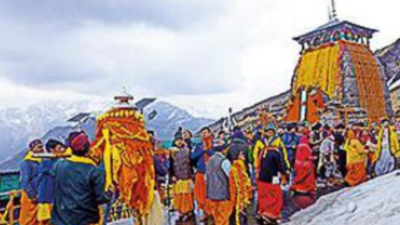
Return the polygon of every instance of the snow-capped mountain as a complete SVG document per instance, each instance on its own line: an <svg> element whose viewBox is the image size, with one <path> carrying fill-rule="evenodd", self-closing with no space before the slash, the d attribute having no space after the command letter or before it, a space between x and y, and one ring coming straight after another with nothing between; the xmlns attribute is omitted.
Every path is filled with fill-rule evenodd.
<svg viewBox="0 0 400 225"><path fill-rule="evenodd" d="M105 103L73 102L65 102L61 103L55 102L48 102L29 106L23 108L16 108L0 110L0 150L0 170L12 170L17 169L19 163L23 157L29 140L40 137L44 142L51 138L65 140L70 132L77 129L76 124L67 123L66 121L79 113L86 112L90 113L94 116L84 123L82 127L92 138L95 134L96 128L95 116L102 111L106 110L110 104ZM196 131L202 126L206 125L213 122L213 120L194 117L185 111L170 104L163 102L156 102L144 110L147 119L150 113L157 112L156 117L147 123L147 128L155 131L158 139L163 140L170 140L179 127L184 127L191 130Z"/></svg>
<svg viewBox="0 0 400 225"><path fill-rule="evenodd" d="M66 140L69 134L70 133L77 130L79 128L73 124L67 124L64 126L59 126L51 129L47 132L40 138L43 142L47 142L50 139L55 139L63 141ZM26 148L21 148L16 151L12 151L13 155L0 163L0 171L18 170L20 162L22 161L26 153ZM96 130L96 120L93 116L87 120L87 121L80 125L79 129L83 129L89 136L93 140Z"/></svg>
<svg viewBox="0 0 400 225"><path fill-rule="evenodd" d="M398 189L400 185L400 175L398 171L375 179L356 187L343 189L342 190L320 198L316 204L292 216L291 222L286 225L394 225L399 224L400 218L400 193Z"/></svg>
<svg viewBox="0 0 400 225"><path fill-rule="evenodd" d="M40 137L47 133L52 128L66 125L66 121L78 112L86 112L90 106L87 102L45 102L20 108L9 108L0 110L0 134L0 161L15 154L22 149L26 148L28 142L33 139Z"/></svg>
<svg viewBox="0 0 400 225"><path fill-rule="evenodd" d="M197 132L201 127L209 124L215 121L211 119L201 118L197 118L193 116L186 111L176 107L168 103L164 102L157 102L147 108L146 108L144 113L148 117L149 114L155 110L157 112L157 116L152 120L147 123L147 128L156 131L156 135L159 139L164 140L171 140L174 134L178 129L179 127L183 127L192 131Z"/></svg>

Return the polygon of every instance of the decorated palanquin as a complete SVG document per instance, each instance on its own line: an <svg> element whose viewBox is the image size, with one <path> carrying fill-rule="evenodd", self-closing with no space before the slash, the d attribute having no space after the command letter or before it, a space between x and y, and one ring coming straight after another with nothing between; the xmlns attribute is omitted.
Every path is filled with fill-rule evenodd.
<svg viewBox="0 0 400 225"><path fill-rule="evenodd" d="M301 57L295 71L292 82L292 99L289 104L286 120L293 121L306 120L312 122L319 120L328 109L327 104L335 104L337 116L343 118L346 111L366 111L365 116L372 121L376 121L382 117L388 116L392 115L392 109L384 73L369 46L369 42L376 30L363 27L347 21L341 21L332 17L329 23L313 31L299 37L293 38L302 46ZM322 103L321 96L327 96Z"/></svg>
<svg viewBox="0 0 400 225"><path fill-rule="evenodd" d="M97 133L91 149L90 155L95 161L99 163L103 162L106 173L106 189L112 186L119 190L120 200L128 207L134 210L136 216L142 218L149 214L150 212L154 197L155 177L153 154L154 156L153 148L150 137L145 128L143 115L133 107L127 104L123 104L113 108L97 118Z"/></svg>

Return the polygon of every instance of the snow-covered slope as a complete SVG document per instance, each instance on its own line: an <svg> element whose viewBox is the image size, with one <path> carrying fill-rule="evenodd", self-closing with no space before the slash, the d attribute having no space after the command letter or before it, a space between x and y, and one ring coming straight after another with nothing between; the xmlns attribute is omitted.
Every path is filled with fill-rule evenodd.
<svg viewBox="0 0 400 225"><path fill-rule="evenodd" d="M396 225L400 224L400 172L394 172L394 173L372 180L357 187L344 189L340 191L323 197L313 206L305 210L294 215L288 225Z"/></svg>

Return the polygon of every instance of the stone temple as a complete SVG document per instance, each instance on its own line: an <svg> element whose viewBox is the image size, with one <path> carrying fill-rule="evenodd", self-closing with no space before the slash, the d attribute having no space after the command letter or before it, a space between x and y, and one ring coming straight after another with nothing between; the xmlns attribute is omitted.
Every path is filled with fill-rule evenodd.
<svg viewBox="0 0 400 225"><path fill-rule="evenodd" d="M287 121L300 121L305 120L311 122L323 120L355 120L366 119L370 121L377 121L381 118L392 115L392 109L386 80L382 66L369 47L370 41L377 30L358 25L348 21L342 21L337 18L333 3L333 10L331 14L329 23L303 35L293 38L302 46L301 55L292 80L291 97L285 117Z"/></svg>
<svg viewBox="0 0 400 225"><path fill-rule="evenodd" d="M342 21L337 18L334 0L332 0L331 9L328 23L303 35L293 38L301 47L300 58L295 69L290 90L286 92L260 102L252 106L230 115L240 126L247 126L253 123L257 118L256 111L261 108L267 109L270 113L275 115L280 121L291 122L305 121L312 123L319 121L331 124L342 122L347 124L356 121L362 121L370 123L378 122L380 118L393 116L393 111L384 68L370 48L370 41L377 30L358 25L349 21ZM226 117L211 125L213 130L220 130L226 123Z"/></svg>

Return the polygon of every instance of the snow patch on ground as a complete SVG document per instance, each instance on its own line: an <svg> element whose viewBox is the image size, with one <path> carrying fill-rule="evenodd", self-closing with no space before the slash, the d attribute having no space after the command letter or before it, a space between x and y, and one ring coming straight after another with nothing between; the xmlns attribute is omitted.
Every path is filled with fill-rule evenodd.
<svg viewBox="0 0 400 225"><path fill-rule="evenodd" d="M323 197L318 200L316 204L307 209L297 213L291 217L291 222L286 225L395 225L400 224L400 172L398 171L365 183L357 187L343 189L335 193Z"/></svg>
<svg viewBox="0 0 400 225"><path fill-rule="evenodd" d="M134 223L132 219L124 219L126 220L122 220L117 222L109 223L109 225L134 225Z"/></svg>

